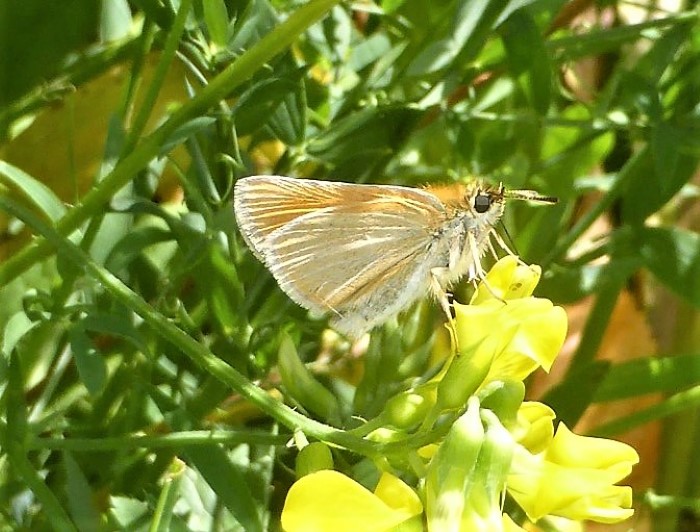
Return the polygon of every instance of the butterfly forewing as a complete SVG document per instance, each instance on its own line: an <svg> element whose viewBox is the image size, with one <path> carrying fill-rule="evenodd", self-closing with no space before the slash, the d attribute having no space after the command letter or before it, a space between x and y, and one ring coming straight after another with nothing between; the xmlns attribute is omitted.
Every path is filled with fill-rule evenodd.
<svg viewBox="0 0 700 532"><path fill-rule="evenodd" d="M265 263L284 290L298 303L314 311L335 313L335 325L346 333L366 324L361 316L366 306L368 315L378 317L371 321L379 323L407 304L400 301L399 289L417 277L427 277L430 268L429 251L433 233L445 218L444 207L434 196L421 190L402 187L358 185L276 177L255 177L239 180L235 190L236 215L242 232L258 257ZM353 315L358 324L342 322L345 314Z"/></svg>

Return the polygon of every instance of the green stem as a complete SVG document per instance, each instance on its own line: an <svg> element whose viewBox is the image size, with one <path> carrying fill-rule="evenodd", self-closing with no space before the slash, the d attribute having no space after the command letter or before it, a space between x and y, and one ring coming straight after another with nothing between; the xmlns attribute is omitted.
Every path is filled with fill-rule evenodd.
<svg viewBox="0 0 700 532"><path fill-rule="evenodd" d="M123 154L129 153L138 142L154 107L161 88L166 78L168 70L176 53L190 11L192 0L183 0L167 36L163 50L152 80L148 87L146 95L141 103L139 111L136 116L130 129L128 138L123 149ZM145 40L145 47L149 47L152 40L149 35ZM151 25L145 27L145 31L152 32Z"/></svg>
<svg viewBox="0 0 700 532"><path fill-rule="evenodd" d="M30 461L27 458L21 449L17 449L12 446L8 449L8 457L10 462L20 478L33 493L36 498L41 504L43 511L54 530L67 531L76 531L77 529L53 492L45 483Z"/></svg>
<svg viewBox="0 0 700 532"><path fill-rule="evenodd" d="M343 431L308 418L271 397L266 391L254 385L240 373L210 352L206 347L195 340L162 315L157 312L139 295L134 292L106 269L99 265L86 253L29 210L7 198L0 196L0 208L23 221L37 233L45 238L47 243L53 246L69 260L99 282L104 289L116 300L140 316L160 336L179 349L198 366L234 390L280 423L292 430L298 429L310 436L367 456L375 456L379 453L377 444L354 436Z"/></svg>
<svg viewBox="0 0 700 532"><path fill-rule="evenodd" d="M601 284L594 305L587 319L578 348L573 356L568 370L569 374L593 362L600 345L621 290L624 285L621 279L614 279Z"/></svg>
<svg viewBox="0 0 700 532"><path fill-rule="evenodd" d="M152 436L127 436L100 438L63 438L35 437L31 439L27 445L27 449L44 449L78 451L102 451L147 448L151 449L160 448L180 448L199 445L210 445L214 443L228 445L243 443L267 445L284 445L289 439L289 435L273 435L263 432L241 431L200 431L177 432L164 435Z"/></svg>
<svg viewBox="0 0 700 532"><path fill-rule="evenodd" d="M80 205L70 210L57 224L58 233L68 236L93 214L99 212L115 193L124 186L158 154L167 139L181 126L190 120L205 113L211 107L231 93L233 89L247 81L268 61L291 45L297 37L311 25L323 17L340 0L314 0L304 5L247 51L225 70L211 81L196 97L183 103L161 126L148 136L118 163L99 185L86 194ZM37 239L0 266L0 286L4 286L36 263L52 254L52 247L46 239Z"/></svg>
<svg viewBox="0 0 700 532"><path fill-rule="evenodd" d="M613 420L592 429L589 434L596 436L608 437L617 435L654 421L683 412L691 412L700 406L700 386L696 386L671 396L660 403ZM694 424L686 423L676 434L682 435L686 432L692 435ZM687 447L688 439L683 438L682 442L686 447L680 456L686 456L696 450L691 447ZM682 460L678 465L679 471L687 472L688 460Z"/></svg>
<svg viewBox="0 0 700 532"><path fill-rule="evenodd" d="M27 456L28 427L24 388L24 376L21 368L19 355L14 350L10 358L4 397L6 423L0 424L0 441L7 456L7 460L20 480L33 494L54 529L64 531L73 531L77 529L54 493L46 484L41 476Z"/></svg>
<svg viewBox="0 0 700 532"><path fill-rule="evenodd" d="M183 475L186 470L185 464L176 458L168 469L161 493L149 528L149 532L157 532L170 530L170 524L173 513L174 507L177 502L180 495L180 489L182 482Z"/></svg>
<svg viewBox="0 0 700 532"><path fill-rule="evenodd" d="M549 52L554 55L557 62L571 61L578 58L601 53L606 50L618 49L622 44L639 39L645 31L652 29L661 29L671 26L696 23L698 19L698 13L695 9L684 12L673 14L663 18L659 18L635 24L625 25L608 29L548 40L545 44Z"/></svg>
<svg viewBox="0 0 700 532"><path fill-rule="evenodd" d="M655 491L650 489L645 492L642 498L644 502L653 512L656 511L672 509L689 509L695 512L696 515L700 513L700 499L689 497L685 497L665 495L658 495Z"/></svg>

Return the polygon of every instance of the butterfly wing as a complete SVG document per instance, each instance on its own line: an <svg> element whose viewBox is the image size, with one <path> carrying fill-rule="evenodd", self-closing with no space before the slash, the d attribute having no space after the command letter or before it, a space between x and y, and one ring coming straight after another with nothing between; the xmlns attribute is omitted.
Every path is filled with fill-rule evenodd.
<svg viewBox="0 0 700 532"><path fill-rule="evenodd" d="M443 205L430 193L417 189L393 186L360 185L279 177L258 176L239 180L235 190L234 205L240 229L254 253L266 264L284 291L297 303L314 311L335 313L335 325L344 332L360 332L371 327L404 308L423 293L416 286L427 281L431 265L430 249L435 231L444 222L446 215Z"/></svg>

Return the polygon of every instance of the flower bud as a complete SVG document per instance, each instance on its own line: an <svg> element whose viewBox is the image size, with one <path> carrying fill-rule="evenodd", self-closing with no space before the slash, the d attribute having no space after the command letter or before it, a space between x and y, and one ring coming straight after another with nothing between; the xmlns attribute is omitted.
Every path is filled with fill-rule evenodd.
<svg viewBox="0 0 700 532"><path fill-rule="evenodd" d="M428 383L418 389L401 393L391 398L386 404L383 415L387 424L393 427L401 429L408 429L417 425L424 420L428 412L435 402L435 383Z"/></svg>

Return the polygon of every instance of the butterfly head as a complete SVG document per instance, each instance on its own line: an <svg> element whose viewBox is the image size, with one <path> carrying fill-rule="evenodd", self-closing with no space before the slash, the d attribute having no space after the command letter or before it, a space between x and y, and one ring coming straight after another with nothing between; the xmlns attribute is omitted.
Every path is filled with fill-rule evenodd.
<svg viewBox="0 0 700 532"><path fill-rule="evenodd" d="M467 189L464 201L468 209L476 215L486 215L492 212L502 213L503 209L505 188L501 185L496 187L479 183L475 186Z"/></svg>
<svg viewBox="0 0 700 532"><path fill-rule="evenodd" d="M469 187L466 191L464 201L475 214L485 214L492 210L502 210L505 200L515 199L531 201L536 203L551 204L555 204L559 200L555 197L542 195L532 190L507 190L502 183L496 186L480 183L476 183L474 187Z"/></svg>
<svg viewBox="0 0 700 532"><path fill-rule="evenodd" d="M476 221L477 226L494 226L503 215L506 201L513 200L523 200L545 204L557 203L557 198L541 195L533 190L508 190L503 184L493 185L477 180L467 184L463 187L461 196L457 202L456 210L469 213L470 217Z"/></svg>

